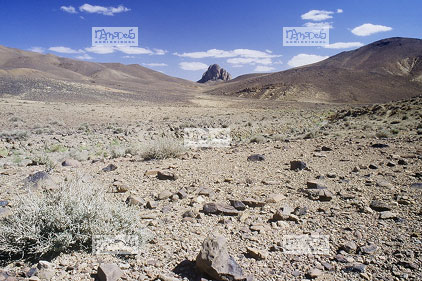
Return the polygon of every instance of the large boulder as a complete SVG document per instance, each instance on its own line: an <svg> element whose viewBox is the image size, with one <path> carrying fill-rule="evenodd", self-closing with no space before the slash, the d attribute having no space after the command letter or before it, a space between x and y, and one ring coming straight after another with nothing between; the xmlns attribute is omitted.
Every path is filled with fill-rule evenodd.
<svg viewBox="0 0 422 281"><path fill-rule="evenodd" d="M231 80L231 76L227 71L216 64L212 64L214 65L209 66L208 70L204 73L202 77L198 82L199 83L205 83L209 81L226 81Z"/></svg>
<svg viewBox="0 0 422 281"><path fill-rule="evenodd" d="M201 250L196 259L196 266L199 271L207 275L215 280L222 281L245 281L249 279L244 276L242 268L238 265L234 259L228 253L226 243L226 239L222 236L211 234L203 242Z"/></svg>

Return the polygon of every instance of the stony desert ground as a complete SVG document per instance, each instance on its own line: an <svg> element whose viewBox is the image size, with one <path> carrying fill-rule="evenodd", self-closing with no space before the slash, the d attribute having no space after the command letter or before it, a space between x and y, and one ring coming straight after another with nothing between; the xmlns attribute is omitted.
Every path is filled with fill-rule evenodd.
<svg viewBox="0 0 422 281"><path fill-rule="evenodd" d="M198 97L186 105L49 103L8 99L0 99L0 196L2 217L13 216L19 198L43 192L64 183L78 181L87 188L98 184L110 199L132 205L138 213L137 222L152 235L138 256L96 255L82 250L62 253L49 259L42 257L37 260L17 259L3 262L0 272L0 280L111 280L113 274L121 275L120 280L212 280L200 273L195 263L203 242L211 234L225 236L228 253L243 270L243 275L254 280L422 280L422 178L422 97L387 104L349 107L340 105L320 104L277 104L270 102ZM183 149L183 129L197 127L230 128L232 141L229 148ZM282 241L286 235L312 235L329 235L329 251L325 254L286 254ZM117 268L110 266L107 279L97 275L99 264L116 264ZM145 160L157 156L153 150L170 158ZM43 171L43 182L30 176ZM232 276L222 280L242 280Z"/></svg>

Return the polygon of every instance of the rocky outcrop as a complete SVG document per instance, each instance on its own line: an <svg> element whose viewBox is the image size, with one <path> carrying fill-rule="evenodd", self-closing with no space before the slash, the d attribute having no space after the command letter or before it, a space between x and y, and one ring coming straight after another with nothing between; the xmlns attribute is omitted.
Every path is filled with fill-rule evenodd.
<svg viewBox="0 0 422 281"><path fill-rule="evenodd" d="M208 70L203 74L201 79L197 82L200 83L205 83L209 81L217 81L221 80L222 81L226 81L231 80L231 76L227 71L216 64L212 64L214 65L209 66Z"/></svg>

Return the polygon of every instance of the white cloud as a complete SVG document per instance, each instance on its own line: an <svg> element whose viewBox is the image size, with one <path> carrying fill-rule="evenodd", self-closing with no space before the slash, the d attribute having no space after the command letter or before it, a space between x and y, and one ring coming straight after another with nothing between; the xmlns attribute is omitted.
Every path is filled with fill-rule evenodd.
<svg viewBox="0 0 422 281"><path fill-rule="evenodd" d="M272 64L272 62L271 58L247 58L240 57L236 58L231 58L227 60L227 63L234 64L234 65L249 64L253 65L258 64L268 65Z"/></svg>
<svg viewBox="0 0 422 281"><path fill-rule="evenodd" d="M321 61L329 57L327 56L322 56L310 54L299 54L293 57L288 61L288 65L292 67L296 67L314 63Z"/></svg>
<svg viewBox="0 0 422 281"><path fill-rule="evenodd" d="M324 48L333 49L341 49L354 48L363 46L363 43L359 42L336 42L338 43L328 44L330 45L325 45Z"/></svg>
<svg viewBox="0 0 422 281"><path fill-rule="evenodd" d="M95 46L86 48L85 47L85 51L98 54L110 54L114 52L115 51L113 47L103 46Z"/></svg>
<svg viewBox="0 0 422 281"><path fill-rule="evenodd" d="M78 49L80 50L76 50L68 47L60 46L54 46L56 47L51 47L47 50L53 51L58 53L73 54L82 53L85 51Z"/></svg>
<svg viewBox="0 0 422 281"><path fill-rule="evenodd" d="M163 63L143 63L144 66L155 67L169 66L167 64Z"/></svg>
<svg viewBox="0 0 422 281"><path fill-rule="evenodd" d="M278 57L277 55L273 55L267 52L257 51L259 50L243 49L237 49L229 51L216 49L209 49L211 50L196 52L185 53L179 54L180 53L175 53L173 54L181 57L198 58L209 58L207 57L220 58L240 57L249 58L265 58Z"/></svg>
<svg viewBox="0 0 422 281"><path fill-rule="evenodd" d="M60 9L61 10L68 13L72 14L76 14L77 13L76 9L72 6L61 6Z"/></svg>
<svg viewBox="0 0 422 281"><path fill-rule="evenodd" d="M268 66L259 65L253 70L256 72L269 72L274 70L276 68Z"/></svg>
<svg viewBox="0 0 422 281"><path fill-rule="evenodd" d="M112 16L117 13L127 12L131 10L130 9L122 5L120 5L117 7L109 7L99 6L95 5L95 6L89 4L85 4L81 6L80 5L79 9L81 12L94 13L100 14L108 16Z"/></svg>
<svg viewBox="0 0 422 281"><path fill-rule="evenodd" d="M122 56L122 58L137 58L135 56L131 56L125 55L126 56Z"/></svg>
<svg viewBox="0 0 422 281"><path fill-rule="evenodd" d="M332 22L307 22L303 25L306 27L317 28L329 28L329 29L333 28Z"/></svg>
<svg viewBox="0 0 422 281"><path fill-rule="evenodd" d="M343 9L337 9L337 13L343 13Z"/></svg>
<svg viewBox="0 0 422 281"><path fill-rule="evenodd" d="M205 64L200 62L183 62L179 63L180 68L184 70L195 71L201 70L205 70L209 67Z"/></svg>
<svg viewBox="0 0 422 281"><path fill-rule="evenodd" d="M368 36L376 33L390 31L392 30L392 28L387 26L379 25L375 25L370 23L366 23L354 28L354 29L351 30L352 33L358 36Z"/></svg>
<svg viewBox="0 0 422 281"><path fill-rule="evenodd" d="M264 51L266 52L256 50L246 49L223 50L215 49L209 49L211 50L196 52L184 53L180 54L175 52L174 55L182 57L195 58L195 59L204 58L228 58L226 61L236 67L240 67L245 64L256 65L254 64L271 65L272 63L272 59L281 56L279 55L275 55L269 50Z"/></svg>
<svg viewBox="0 0 422 281"><path fill-rule="evenodd" d="M76 56L77 59L84 60L89 60L94 58L89 55L85 53L85 54L78 56Z"/></svg>
<svg viewBox="0 0 422 281"><path fill-rule="evenodd" d="M115 47L115 49L122 52L126 54L132 55L149 54L149 55L154 54L151 50L144 48L139 47L121 46L117 46L119 47Z"/></svg>
<svg viewBox="0 0 422 281"><path fill-rule="evenodd" d="M308 20L319 21L326 20L332 18L332 14L335 12L323 10L310 10L310 11L306 13L301 15L301 18L304 20Z"/></svg>
<svg viewBox="0 0 422 281"><path fill-rule="evenodd" d="M153 49L156 55L165 55L165 54L169 52L167 50L157 49Z"/></svg>
<svg viewBox="0 0 422 281"><path fill-rule="evenodd" d="M34 52L40 53L44 53L45 49L42 47L35 46L30 48L27 50Z"/></svg>

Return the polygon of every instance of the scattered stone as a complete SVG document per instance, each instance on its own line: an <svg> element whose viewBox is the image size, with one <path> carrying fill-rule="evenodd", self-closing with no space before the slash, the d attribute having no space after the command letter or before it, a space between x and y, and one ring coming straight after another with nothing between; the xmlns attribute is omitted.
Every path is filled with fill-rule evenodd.
<svg viewBox="0 0 422 281"><path fill-rule="evenodd" d="M342 245L341 249L350 254L355 253L357 249L357 245L352 241L349 241Z"/></svg>
<svg viewBox="0 0 422 281"><path fill-rule="evenodd" d="M247 251L246 254L247 256L252 258L256 260L262 260L267 259L268 255L268 252L251 247L247 247Z"/></svg>
<svg viewBox="0 0 422 281"><path fill-rule="evenodd" d="M212 234L203 241L201 250L196 259L196 266L199 271L207 275L216 280L221 281L246 281L247 279L243 274L243 270L235 260L228 253L226 243L226 239L222 236L217 236Z"/></svg>
<svg viewBox="0 0 422 281"><path fill-rule="evenodd" d="M374 165L375 164L371 164L367 167L370 169L378 169L378 166Z"/></svg>
<svg viewBox="0 0 422 281"><path fill-rule="evenodd" d="M322 146L321 149L323 151L332 151L332 149L326 146Z"/></svg>
<svg viewBox="0 0 422 281"><path fill-rule="evenodd" d="M306 207L296 207L293 213L294 215L299 216L303 216L307 214L308 208Z"/></svg>
<svg viewBox="0 0 422 281"><path fill-rule="evenodd" d="M72 159L66 159L62 162L62 166L71 167L80 167L81 165L81 164L78 160Z"/></svg>
<svg viewBox="0 0 422 281"><path fill-rule="evenodd" d="M184 212L182 216L184 218L190 217L191 218L195 218L196 216L196 214L191 210L187 210L189 211Z"/></svg>
<svg viewBox="0 0 422 281"><path fill-rule="evenodd" d="M408 164L404 159L400 159L399 161L398 159L398 164L401 165L408 165Z"/></svg>
<svg viewBox="0 0 422 281"><path fill-rule="evenodd" d="M313 269L310 269L306 275L307 278L314 279L319 277L324 273L319 269L315 268L311 268Z"/></svg>
<svg viewBox="0 0 422 281"><path fill-rule="evenodd" d="M411 188L422 189L422 183L412 183L414 184L411 184L410 188L411 186Z"/></svg>
<svg viewBox="0 0 422 281"><path fill-rule="evenodd" d="M266 201L268 203L277 203L285 199L285 196L282 194L273 194L269 195Z"/></svg>
<svg viewBox="0 0 422 281"><path fill-rule="evenodd" d="M397 218L397 214L390 211L383 211L381 212L380 213L380 219L393 219Z"/></svg>
<svg viewBox="0 0 422 281"><path fill-rule="evenodd" d="M10 203L8 201L4 200L0 200L0 207L4 207L8 205Z"/></svg>
<svg viewBox="0 0 422 281"><path fill-rule="evenodd" d="M290 164L290 170L303 170L307 168L306 163L302 161L300 161L294 160L296 161L291 161Z"/></svg>
<svg viewBox="0 0 422 281"><path fill-rule="evenodd" d="M390 161L386 164L388 167L395 167L396 165L394 162Z"/></svg>
<svg viewBox="0 0 422 281"><path fill-rule="evenodd" d="M164 200L169 198L173 195L170 191L166 190L163 190L165 191L160 192L158 196L158 200Z"/></svg>
<svg viewBox="0 0 422 281"><path fill-rule="evenodd" d="M200 195L208 197L214 197L215 193L213 189L205 187L201 187L200 189L199 187L198 193L197 191L198 195Z"/></svg>
<svg viewBox="0 0 422 281"><path fill-rule="evenodd" d="M37 189L43 187L49 188L53 188L55 185L51 177L48 173L43 171L39 171L27 177L24 181L24 188L31 189Z"/></svg>
<svg viewBox="0 0 422 281"><path fill-rule="evenodd" d="M186 191L182 189L177 192L177 196L181 199L183 199L187 198L188 195Z"/></svg>
<svg viewBox="0 0 422 281"><path fill-rule="evenodd" d="M242 211L246 209L246 205L242 202L237 200L230 200L230 202L231 206L232 206L237 210Z"/></svg>
<svg viewBox="0 0 422 281"><path fill-rule="evenodd" d="M292 214L286 214L282 212L284 211L279 210L273 215L272 220L275 221L293 221L297 223L299 222L299 218L296 215Z"/></svg>
<svg viewBox="0 0 422 281"><path fill-rule="evenodd" d="M117 264L111 263L103 263L105 264L100 264L97 271L97 274L99 281L117 281L123 274L122 270L120 268Z"/></svg>
<svg viewBox="0 0 422 281"><path fill-rule="evenodd" d="M352 272L355 273L364 273L365 271L366 266L363 264L359 263L356 263L349 265L344 268L344 271L348 273Z"/></svg>
<svg viewBox="0 0 422 281"><path fill-rule="evenodd" d="M393 184L390 183L384 180L379 180L375 182L377 183L376 184L377 186L391 189L394 187Z"/></svg>
<svg viewBox="0 0 422 281"><path fill-rule="evenodd" d="M140 206L140 207L144 205L145 203L145 201L141 198L137 196L131 195L129 196L128 196L125 202L127 202L125 203L131 206Z"/></svg>
<svg viewBox="0 0 422 281"><path fill-rule="evenodd" d="M368 255L374 254L377 251L378 247L376 245L372 244L369 245L360 247L359 250L360 253Z"/></svg>
<svg viewBox="0 0 422 281"><path fill-rule="evenodd" d="M337 176L337 174L335 173L327 173L327 177L330 178L336 178Z"/></svg>
<svg viewBox="0 0 422 281"><path fill-rule="evenodd" d="M330 201L332 200L334 196L332 192L327 189L309 189L305 191L307 192L310 199L313 200L318 200L324 202Z"/></svg>
<svg viewBox="0 0 422 281"><path fill-rule="evenodd" d="M158 171L157 176L156 174L157 179L162 180L171 180L173 181L177 179L177 176L173 173L169 171Z"/></svg>
<svg viewBox="0 0 422 281"><path fill-rule="evenodd" d="M120 193L124 193L128 191L129 189L129 187L124 183L120 181L115 181L113 184L113 186L116 192Z"/></svg>
<svg viewBox="0 0 422 281"><path fill-rule="evenodd" d="M109 164L109 165L103 168L102 171L107 172L113 171L117 169L117 166L113 164Z"/></svg>
<svg viewBox="0 0 422 281"><path fill-rule="evenodd" d="M307 188L312 189L325 189L327 188L323 182L321 181L313 180L315 181L308 181L307 184Z"/></svg>
<svg viewBox="0 0 422 281"><path fill-rule="evenodd" d="M374 200L370 203L369 207L373 210L380 212L386 211L390 211L391 209L386 203L378 200Z"/></svg>
<svg viewBox="0 0 422 281"><path fill-rule="evenodd" d="M243 200L242 199L242 203L248 206L253 208L257 207L261 207L265 206L265 202L261 201L258 201L252 198L247 198Z"/></svg>
<svg viewBox="0 0 422 281"><path fill-rule="evenodd" d="M233 207L229 205L218 203L208 203L203 205L203 209L202 209L205 214L221 214L231 216L237 216L239 213L240 212Z"/></svg>
<svg viewBox="0 0 422 281"><path fill-rule="evenodd" d="M251 155L247 157L247 161L254 162L260 161L264 161L265 160L265 156L260 154L255 154Z"/></svg>
<svg viewBox="0 0 422 281"><path fill-rule="evenodd" d="M149 201L146 203L146 207L149 209L156 209L158 206L158 202L154 201Z"/></svg>
<svg viewBox="0 0 422 281"><path fill-rule="evenodd" d="M376 144L372 144L371 147L376 148L384 148L389 147L389 145L380 143L374 143Z"/></svg>
<svg viewBox="0 0 422 281"><path fill-rule="evenodd" d="M160 170L147 170L144 174L145 176L149 176L156 177L159 171Z"/></svg>

